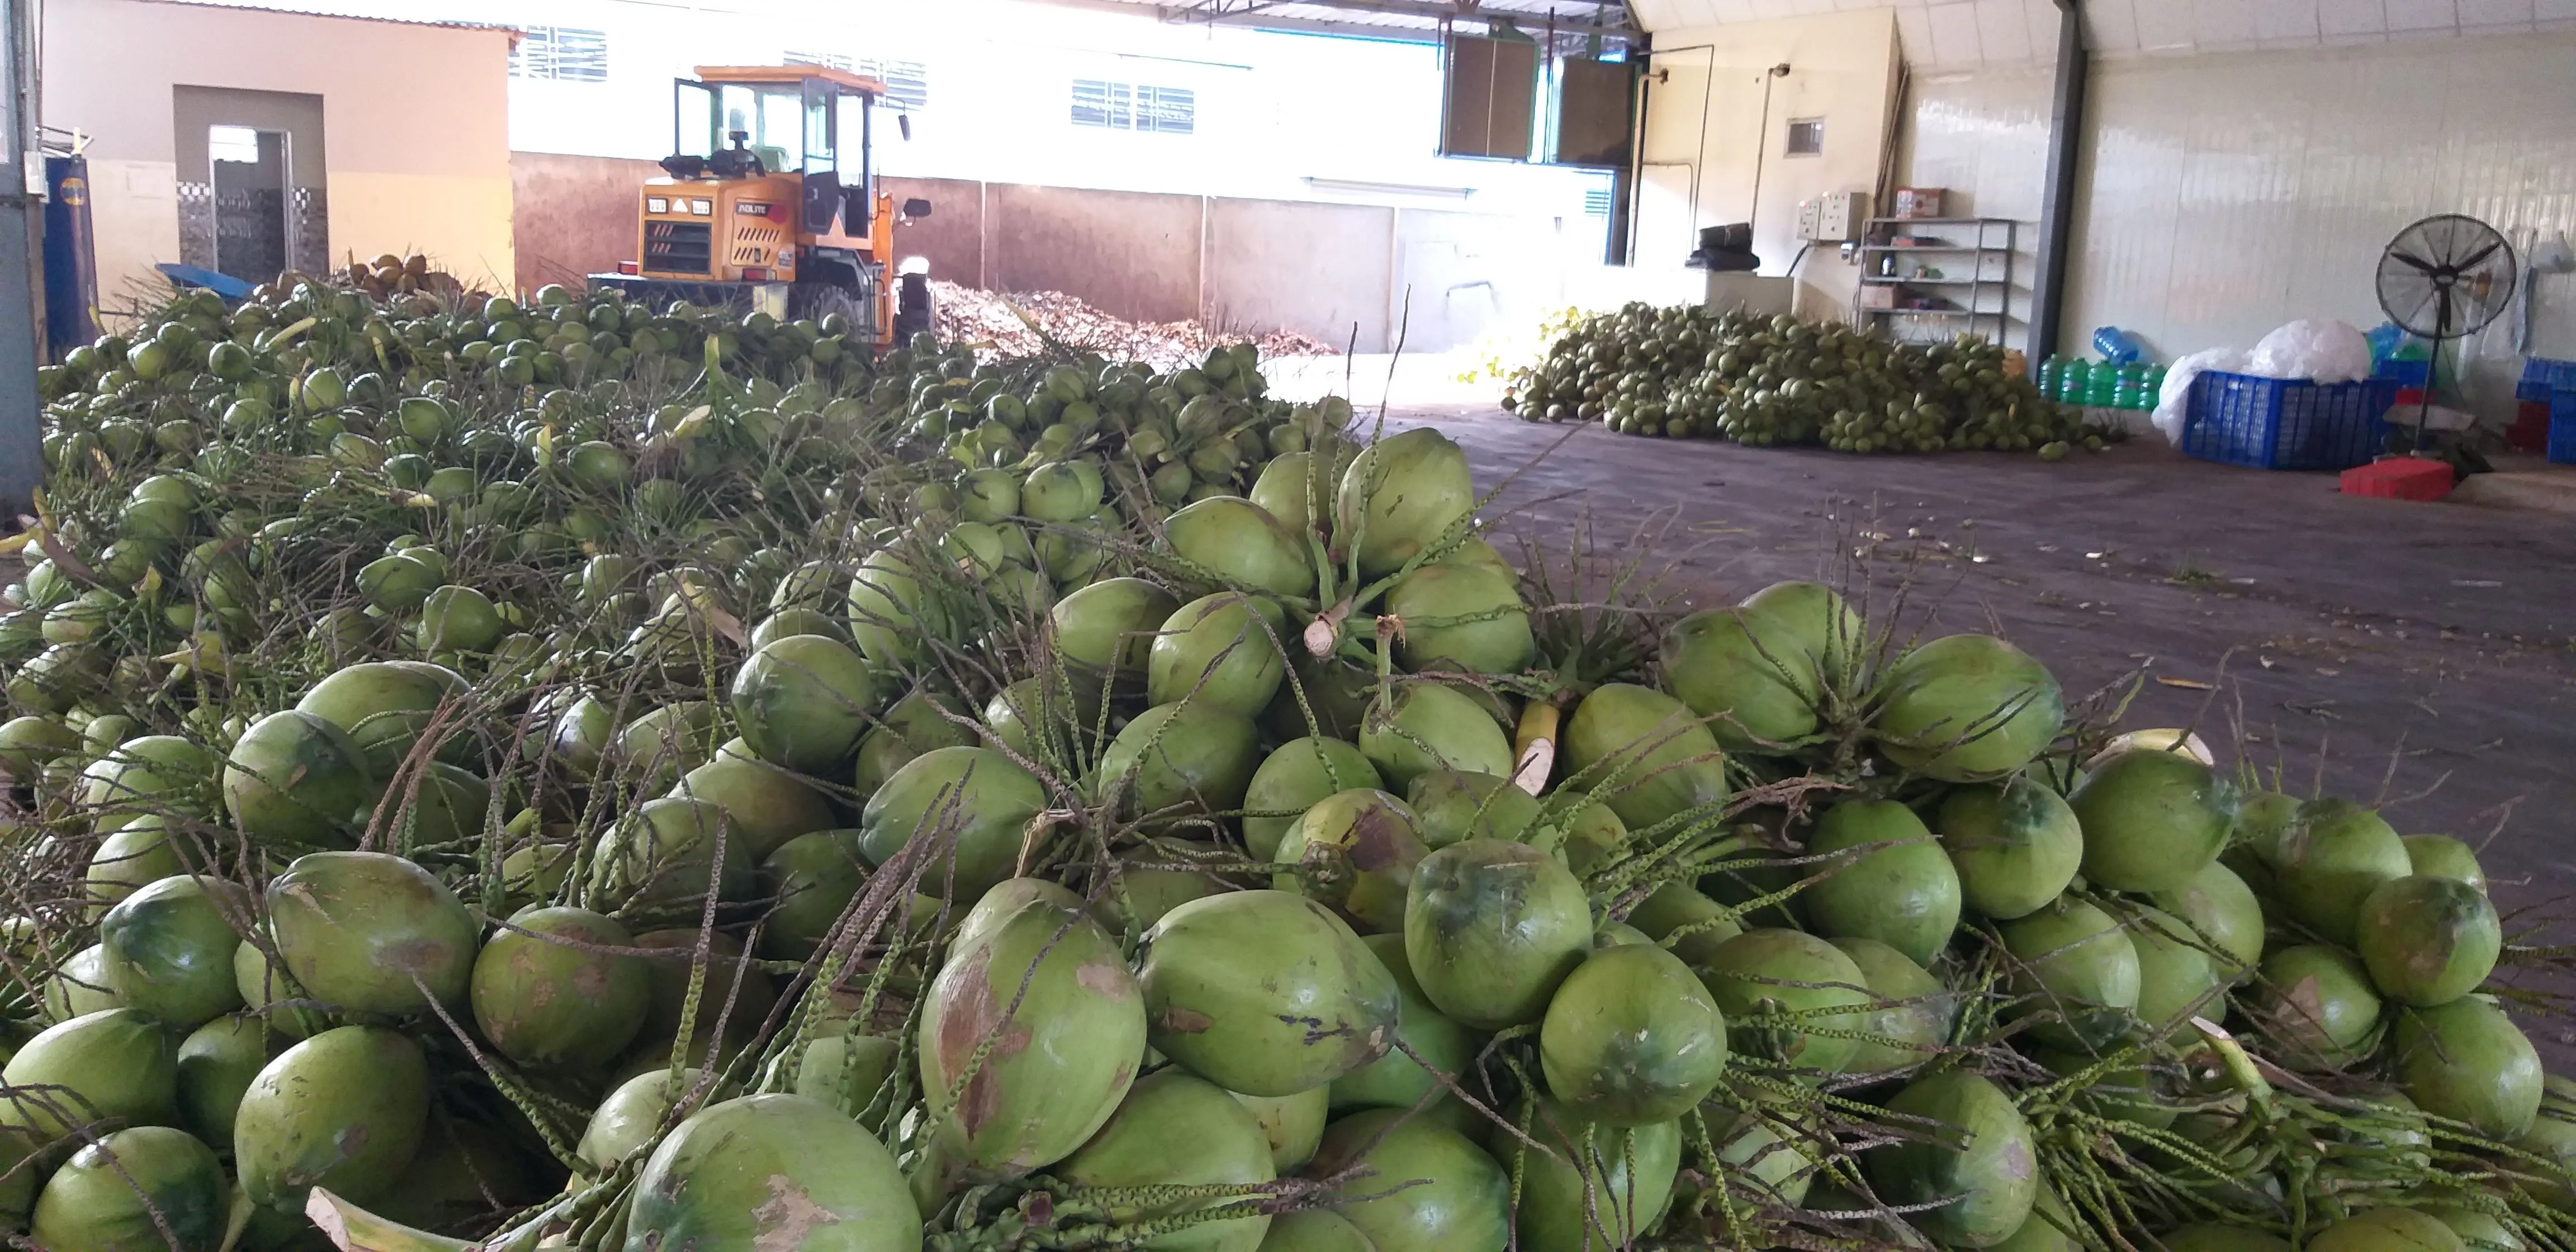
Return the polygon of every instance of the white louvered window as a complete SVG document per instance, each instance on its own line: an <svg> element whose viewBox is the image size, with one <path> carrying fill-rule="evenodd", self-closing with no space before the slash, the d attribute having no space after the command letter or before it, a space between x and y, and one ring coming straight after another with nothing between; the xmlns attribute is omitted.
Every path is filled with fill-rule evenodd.
<svg viewBox="0 0 2576 1252"><path fill-rule="evenodd" d="M564 82L604 82L608 75L607 35L603 31L559 26L539 25L524 28L510 55L510 73L515 77Z"/></svg>

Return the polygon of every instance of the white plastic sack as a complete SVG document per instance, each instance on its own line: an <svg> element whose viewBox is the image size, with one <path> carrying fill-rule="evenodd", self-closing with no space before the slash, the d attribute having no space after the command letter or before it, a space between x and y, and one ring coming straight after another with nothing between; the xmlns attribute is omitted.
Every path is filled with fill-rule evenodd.
<svg viewBox="0 0 2576 1252"><path fill-rule="evenodd" d="M2345 383L2370 377L2374 361L2367 337L2360 330L2340 321L2301 319L2287 324L2266 335L2256 346L2246 362L2245 372L2261 376L2289 379L2310 379L2321 384Z"/></svg>
<svg viewBox="0 0 2576 1252"><path fill-rule="evenodd" d="M2170 366L2161 385L2157 404L2151 419L2155 427L2176 447L2182 444L2185 408L2193 379L2202 371L2244 372L2247 355L2233 348L2210 348L2184 356Z"/></svg>

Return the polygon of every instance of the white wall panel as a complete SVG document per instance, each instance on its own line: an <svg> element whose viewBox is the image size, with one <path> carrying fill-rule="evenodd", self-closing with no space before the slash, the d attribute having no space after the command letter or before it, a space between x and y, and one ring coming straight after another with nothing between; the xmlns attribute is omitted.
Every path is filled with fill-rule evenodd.
<svg viewBox="0 0 2576 1252"><path fill-rule="evenodd" d="M1906 128L1897 157L1895 184L1945 188L1950 196L1944 211L1952 215L2009 218L2019 223L2010 307L2014 319L2005 336L2007 347L2026 345L2028 304L2036 271L2036 244L2044 182L2053 78L2045 68L1916 77L1910 85Z"/></svg>
<svg viewBox="0 0 2576 1252"><path fill-rule="evenodd" d="M2463 212L2494 223L2521 248L2554 233L2576 231L2576 106L2576 36L2546 33L2313 50L2109 62L2095 68L2089 120L2096 135L2082 174L2083 211L2075 235L2066 333L2074 343L2102 323L2134 329L2167 356L2221 344L2248 346L2278 324L2296 317L2336 317L2366 328L2382 320L2372 287L2376 259L2387 241L2408 222L2435 212ZM2534 351L2576 357L2576 292L2563 276L2542 279ZM2478 362L2473 395L2485 408L2509 389L2512 350L2509 317L2469 346ZM2390 25L2432 19L2410 3L2388 0Z"/></svg>

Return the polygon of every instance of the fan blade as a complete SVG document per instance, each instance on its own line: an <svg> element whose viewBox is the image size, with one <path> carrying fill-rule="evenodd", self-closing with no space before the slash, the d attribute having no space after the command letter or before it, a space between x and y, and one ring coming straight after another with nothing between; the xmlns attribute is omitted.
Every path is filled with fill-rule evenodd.
<svg viewBox="0 0 2576 1252"><path fill-rule="evenodd" d="M2495 254L2498 249L2504 246L2505 242L2501 237L2495 237L2473 255L2455 266L2455 272L2465 272L2476 267Z"/></svg>
<svg viewBox="0 0 2576 1252"><path fill-rule="evenodd" d="M2436 266L2400 250L2392 246L2386 255L2430 277L2438 273Z"/></svg>

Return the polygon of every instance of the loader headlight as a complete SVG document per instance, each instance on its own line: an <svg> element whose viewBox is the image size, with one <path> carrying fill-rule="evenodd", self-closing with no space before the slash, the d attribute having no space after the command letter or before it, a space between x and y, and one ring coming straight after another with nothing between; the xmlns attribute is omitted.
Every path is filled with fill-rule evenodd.
<svg viewBox="0 0 2576 1252"><path fill-rule="evenodd" d="M699 216L710 216L712 212L712 202L707 199L692 199L689 203L689 210L692 215Z"/></svg>
<svg viewBox="0 0 2576 1252"><path fill-rule="evenodd" d="M667 197L648 197L646 201L646 208L649 213L662 214L669 212L671 203Z"/></svg>

